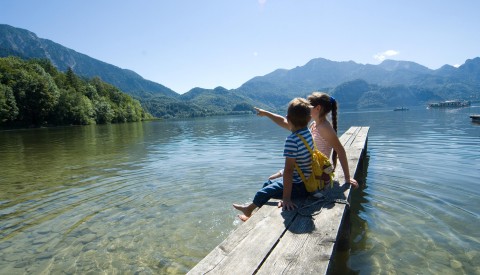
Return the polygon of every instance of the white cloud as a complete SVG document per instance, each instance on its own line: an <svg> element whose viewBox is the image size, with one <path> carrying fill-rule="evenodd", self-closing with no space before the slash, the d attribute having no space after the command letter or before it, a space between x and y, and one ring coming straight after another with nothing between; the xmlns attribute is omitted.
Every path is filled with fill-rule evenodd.
<svg viewBox="0 0 480 275"><path fill-rule="evenodd" d="M261 8L262 6L262 9L265 4L266 4L267 0L258 0L258 2Z"/></svg>
<svg viewBox="0 0 480 275"><path fill-rule="evenodd" d="M399 54L399 52L395 50L388 50L380 53L378 53L373 56L374 58L375 59L379 61L383 61L388 58Z"/></svg>
<svg viewBox="0 0 480 275"><path fill-rule="evenodd" d="M453 67L458 68L462 65L459 64L455 64L454 66L453 64Z"/></svg>

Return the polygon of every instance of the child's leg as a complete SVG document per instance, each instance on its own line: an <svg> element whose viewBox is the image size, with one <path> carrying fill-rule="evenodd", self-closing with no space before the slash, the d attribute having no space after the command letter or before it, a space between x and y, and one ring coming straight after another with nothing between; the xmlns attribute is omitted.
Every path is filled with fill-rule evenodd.
<svg viewBox="0 0 480 275"><path fill-rule="evenodd" d="M259 207L265 204L271 198L282 199L284 186L283 183L283 177L272 181L270 180L265 183L263 188L257 192L252 202ZM310 194L306 190L304 184L293 184L292 189L291 198L293 199L295 198L306 197Z"/></svg>
<svg viewBox="0 0 480 275"><path fill-rule="evenodd" d="M249 205L245 205L233 204L233 207L243 213L243 215L238 215L239 218L243 221L245 221L249 219L253 212L257 207L254 203L250 203Z"/></svg>
<svg viewBox="0 0 480 275"><path fill-rule="evenodd" d="M283 193L283 181L280 179L275 181L270 181L265 182L263 188L257 192L252 203L245 205L233 204L233 207L243 213L243 215L237 215L242 221L246 221L252 214L255 209L264 205L271 198L281 198Z"/></svg>
<svg viewBox="0 0 480 275"><path fill-rule="evenodd" d="M253 200L253 203L259 207L263 206L269 199L274 198L281 199L283 195L283 180L282 178L271 181L270 180L265 183L263 188L257 192Z"/></svg>

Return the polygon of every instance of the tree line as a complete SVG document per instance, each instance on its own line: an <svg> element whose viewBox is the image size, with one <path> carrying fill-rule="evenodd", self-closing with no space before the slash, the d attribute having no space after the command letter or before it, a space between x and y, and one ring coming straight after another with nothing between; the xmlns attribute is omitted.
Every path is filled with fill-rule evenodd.
<svg viewBox="0 0 480 275"><path fill-rule="evenodd" d="M70 67L66 72L58 71L48 59L37 59L23 60L17 57L0 58L0 126L29 126L79 125L115 123L139 121L153 117L143 109L139 101L124 93L114 86L107 83L96 77L89 79L82 78L76 75Z"/></svg>

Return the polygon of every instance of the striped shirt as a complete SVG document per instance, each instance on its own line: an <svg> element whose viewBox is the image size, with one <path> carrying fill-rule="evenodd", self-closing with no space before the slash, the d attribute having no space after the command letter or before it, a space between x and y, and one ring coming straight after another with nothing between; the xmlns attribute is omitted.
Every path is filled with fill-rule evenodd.
<svg viewBox="0 0 480 275"><path fill-rule="evenodd" d="M297 164L302 171L307 180L311 173L311 155L309 151L303 142L296 134L303 136L309 145L313 149L314 148L312 135L308 127L306 127L292 133L286 138L283 156L286 157L295 159ZM300 176L294 168L293 179L293 183L298 184L303 183Z"/></svg>

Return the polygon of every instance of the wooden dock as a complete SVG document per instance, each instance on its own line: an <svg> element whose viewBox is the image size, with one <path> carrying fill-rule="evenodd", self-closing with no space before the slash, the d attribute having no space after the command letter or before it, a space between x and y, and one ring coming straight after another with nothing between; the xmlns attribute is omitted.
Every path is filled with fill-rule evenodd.
<svg viewBox="0 0 480 275"><path fill-rule="evenodd" d="M300 209L294 211L281 211L277 206L278 200L271 200L252 215L252 217L234 231L191 270L187 274L326 274L335 249L335 245L341 237L340 229L348 211L345 202L349 200L350 192L348 185L344 185L344 177L342 169L338 167L335 172L336 184L331 193L335 194L334 198L329 195L324 201L311 198L296 202ZM339 138L346 150L351 176L363 169L361 160L365 157L369 127L352 127ZM334 203L335 198L338 202Z"/></svg>

